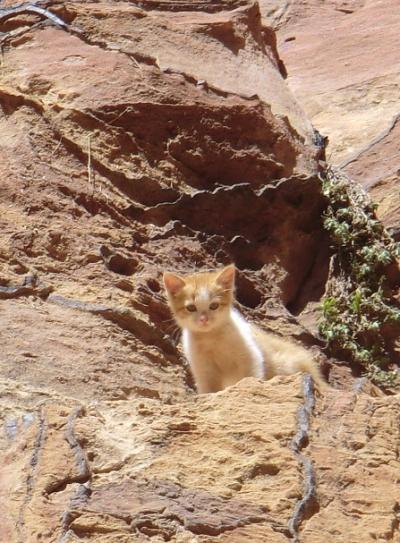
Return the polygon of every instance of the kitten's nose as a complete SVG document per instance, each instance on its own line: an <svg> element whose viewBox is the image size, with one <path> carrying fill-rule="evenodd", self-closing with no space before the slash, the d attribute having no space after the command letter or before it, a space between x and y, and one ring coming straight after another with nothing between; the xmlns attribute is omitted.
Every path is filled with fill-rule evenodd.
<svg viewBox="0 0 400 543"><path fill-rule="evenodd" d="M202 324L206 324L208 321L208 316L206 314L202 313L201 315L200 313L199 322Z"/></svg>

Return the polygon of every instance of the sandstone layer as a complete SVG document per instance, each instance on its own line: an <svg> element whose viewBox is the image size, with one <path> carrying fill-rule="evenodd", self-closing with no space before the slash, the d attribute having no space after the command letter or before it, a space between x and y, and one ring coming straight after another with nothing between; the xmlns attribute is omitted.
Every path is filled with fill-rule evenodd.
<svg viewBox="0 0 400 543"><path fill-rule="evenodd" d="M192 379L178 347L176 331L162 293L161 276L164 269L187 271L235 262L238 268L237 295L240 309L264 327L304 342L324 361L308 310L321 299L328 271L329 251L320 218L325 205L317 175L322 150L307 117L287 88L273 30L263 22L257 4L240 0L145 1L42 4L69 26L57 27L47 15L23 11L1 20L0 127L0 295L2 350L0 357L0 410L4 424L0 439L0 540L8 543L129 542L223 542L348 541L396 541L400 498L397 423L398 397L373 396L375 387L353 389L349 369L336 363L329 378L336 387L320 393L299 375L264 382L248 379L219 394L199 396L194 393Z"/></svg>
<svg viewBox="0 0 400 543"><path fill-rule="evenodd" d="M398 458L399 435L396 414L400 406L398 397L372 397L363 393L331 390L321 398L299 376L262 382L248 379L218 394L193 397L170 404L151 398L137 398L93 401L81 401L66 382L64 394L45 399L42 391L27 384L16 388L4 383L3 411L8 409L14 414L6 419L5 451L0 472L3 522L0 531L2 541L92 541L108 543L150 541L203 542L220 541L268 541L279 543L294 540L318 542L325 541L398 541L400 464ZM310 409L316 400L313 416Z"/></svg>
<svg viewBox="0 0 400 543"><path fill-rule="evenodd" d="M364 0L349 2L345 0L332 0L322 3L316 0L276 2L272 0L260 1L260 8L265 21L278 29L278 48L288 74L287 82L318 131L328 139L327 160L343 170L353 180L363 185L378 206L378 215L395 239L399 240L400 224L399 195L400 149L398 143L400 130L398 92L400 80L400 58L397 52L397 38L400 26L400 13L398 4L387 0L374 1Z"/></svg>
<svg viewBox="0 0 400 543"><path fill-rule="evenodd" d="M0 89L2 108L2 239L3 285L9 288L23 283L30 274L50 288L54 296L89 303L129 306L143 326L158 325L162 337L168 315L160 288L160 275L166 267L183 270L235 260L241 272L238 287L239 302L250 308L262 308L270 299L282 300L285 305L301 306L323 287L323 271L315 274L314 266L323 252L320 213L324 203L316 175L320 150L294 129L288 116L275 115L268 102L227 89L220 89L183 71L165 70L134 48L134 39L126 39L123 26L128 20L134 29L139 21L153 19L163 29L157 17L167 20L168 12L158 10L177 7L164 3L155 11L118 3L112 6L115 19L104 29L106 17L99 16L100 5L55 5L55 11L74 26L71 32L43 25L11 38L5 50ZM245 6L222 13L234 26L240 18L244 43L252 37L259 19L253 5L247 6L246 25L242 21ZM281 84L274 108L288 95L273 48L263 41L264 64L276 73L271 85ZM203 49L219 47L221 40L205 35ZM192 19L216 16L214 3L212 13L191 12ZM153 26L141 38L155 39ZM211 19L208 26L219 28L218 20ZM173 10L170 20L175 21L178 14Z"/></svg>
<svg viewBox="0 0 400 543"><path fill-rule="evenodd" d="M394 117L399 114L397 90L400 80L400 60L397 51L397 37L400 24L400 14L397 4L389 0L349 2L332 0L325 3L310 0L303 2L289 2L283 20L275 22L281 25L279 36L279 50L288 72L288 84L309 116L315 127L324 135L329 137L328 158L332 163L341 164L361 150L391 126ZM270 2L278 9L282 3Z"/></svg>

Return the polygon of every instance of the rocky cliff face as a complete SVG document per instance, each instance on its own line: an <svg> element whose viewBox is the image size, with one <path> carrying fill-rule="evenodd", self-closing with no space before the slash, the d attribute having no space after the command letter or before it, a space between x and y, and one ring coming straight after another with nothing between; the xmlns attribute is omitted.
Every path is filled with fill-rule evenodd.
<svg viewBox="0 0 400 543"><path fill-rule="evenodd" d="M397 51L397 37L400 24L400 15L390 0L350 2L339 0L324 3L308 1L304 2L287 2L284 8L275 2L260 2L266 16L271 12L275 14L274 22L279 28L279 51L288 70L288 84L319 131L329 137L327 155L331 162L341 166L354 179L369 189L372 197L380 206L378 214L388 228L398 235L399 223L398 197L396 193L400 157L397 143L399 128L399 107L396 92L400 79L400 60Z"/></svg>
<svg viewBox="0 0 400 543"><path fill-rule="evenodd" d="M276 7L241 0L163 1L144 0L140 2L47 3L48 13L1 11L0 138L0 295L2 334L0 411L5 425L0 436L0 540L9 543L94 541L98 542L325 541L396 541L400 498L396 483L399 477L397 421L398 396L386 397L360 381L354 391L347 367L334 364L330 381L336 386L321 396L301 375L264 382L249 379L216 395L197 396L177 344L176 331L164 300L160 280L163 269L184 271L212 267L235 261L239 270L237 294L241 310L265 327L302 340L325 362L316 337L314 308L323 293L328 270L329 251L320 216L325 205L317 175L322 151L309 119L285 83L274 31L269 23L287 18L268 19L268 10L277 16ZM48 14L55 15L68 26L58 28Z"/></svg>

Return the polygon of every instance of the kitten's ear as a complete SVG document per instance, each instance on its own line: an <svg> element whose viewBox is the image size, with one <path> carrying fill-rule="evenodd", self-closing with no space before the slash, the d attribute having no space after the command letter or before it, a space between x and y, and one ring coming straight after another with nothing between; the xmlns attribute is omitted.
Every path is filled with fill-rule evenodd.
<svg viewBox="0 0 400 543"><path fill-rule="evenodd" d="M164 272L163 277L164 284L165 288L170 295L175 296L185 285L185 280L178 275L168 272Z"/></svg>
<svg viewBox="0 0 400 543"><path fill-rule="evenodd" d="M216 282L220 285L229 290L233 290L234 285L235 273L235 266L236 265L232 264L228 266L227 266L217 275Z"/></svg>

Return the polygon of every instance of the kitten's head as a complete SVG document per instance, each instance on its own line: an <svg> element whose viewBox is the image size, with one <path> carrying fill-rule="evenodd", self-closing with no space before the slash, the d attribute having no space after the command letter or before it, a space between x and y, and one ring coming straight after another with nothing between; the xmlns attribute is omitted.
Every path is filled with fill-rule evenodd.
<svg viewBox="0 0 400 543"><path fill-rule="evenodd" d="M187 328L194 332L207 332L224 324L228 317L233 301L235 269L234 265L229 265L221 270L213 272L197 273L185 276L181 276L173 273L165 272L163 278L170 308L178 324L183 328Z"/></svg>

